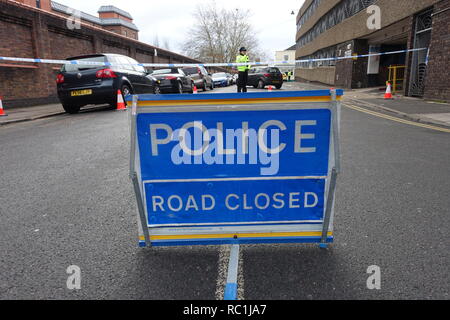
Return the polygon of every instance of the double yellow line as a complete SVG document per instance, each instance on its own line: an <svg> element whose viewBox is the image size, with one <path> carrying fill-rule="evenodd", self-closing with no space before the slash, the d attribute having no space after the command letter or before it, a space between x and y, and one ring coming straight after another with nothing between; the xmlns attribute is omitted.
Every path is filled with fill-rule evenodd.
<svg viewBox="0 0 450 320"><path fill-rule="evenodd" d="M450 133L450 129L445 128L431 125L424 124L407 120L396 117L391 116L377 112L365 109L365 108L360 107L346 103L343 103L343 106L358 111L376 116L382 118L405 124L429 129L443 132Z"/></svg>

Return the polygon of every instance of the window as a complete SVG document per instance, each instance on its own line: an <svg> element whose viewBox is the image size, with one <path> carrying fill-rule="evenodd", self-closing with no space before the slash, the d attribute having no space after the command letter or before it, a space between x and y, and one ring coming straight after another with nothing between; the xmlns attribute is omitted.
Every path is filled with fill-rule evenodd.
<svg viewBox="0 0 450 320"><path fill-rule="evenodd" d="M183 70L187 75L191 75L199 73L198 72L198 68L194 67L189 67L187 68L183 68Z"/></svg>
<svg viewBox="0 0 450 320"><path fill-rule="evenodd" d="M41 8L41 1L40 0L36 0L36 6L37 8Z"/></svg>
<svg viewBox="0 0 450 320"><path fill-rule="evenodd" d="M106 57L104 56L94 56L90 57L80 58L74 59L80 61L80 63L78 64L66 64L62 66L61 71L64 72L76 72L84 70L102 68L102 66L98 65L93 65L89 64L83 65L82 63L83 61L90 62L99 62L103 63L107 62Z"/></svg>
<svg viewBox="0 0 450 320"><path fill-rule="evenodd" d="M145 73L146 71L144 67L142 66L138 66L139 62L133 59L129 58L130 61L133 65L133 67L135 71Z"/></svg>
<svg viewBox="0 0 450 320"><path fill-rule="evenodd" d="M115 57L120 61L120 64L122 64L124 69L128 70L132 70L134 71L132 64L131 66L131 61L126 57L124 56Z"/></svg>
<svg viewBox="0 0 450 320"><path fill-rule="evenodd" d="M284 55L284 61L288 61L289 59L289 55Z"/></svg>
<svg viewBox="0 0 450 320"><path fill-rule="evenodd" d="M359 12L365 9L375 2L377 0L341 0L338 4L319 19L314 26L310 29L303 35L299 39L297 43L297 47L303 47L308 43L313 41L318 36L334 26L340 23L344 20L353 16ZM308 9L300 20L301 20L305 17L310 18L307 14L309 7ZM321 0L316 0L319 6Z"/></svg>

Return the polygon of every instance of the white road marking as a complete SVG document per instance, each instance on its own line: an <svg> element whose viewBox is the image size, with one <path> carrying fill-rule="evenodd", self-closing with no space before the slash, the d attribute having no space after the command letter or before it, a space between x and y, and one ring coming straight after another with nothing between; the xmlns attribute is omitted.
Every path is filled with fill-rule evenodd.
<svg viewBox="0 0 450 320"><path fill-rule="evenodd" d="M216 283L216 287L215 296L216 300L224 300L224 291L227 281L228 271L228 267L230 256L230 245L223 245L219 247L218 272L218 277ZM243 250L239 250L239 257L238 276L237 281L238 287L238 291L237 296L238 300L244 300L244 281L243 266L244 268L243 259Z"/></svg>

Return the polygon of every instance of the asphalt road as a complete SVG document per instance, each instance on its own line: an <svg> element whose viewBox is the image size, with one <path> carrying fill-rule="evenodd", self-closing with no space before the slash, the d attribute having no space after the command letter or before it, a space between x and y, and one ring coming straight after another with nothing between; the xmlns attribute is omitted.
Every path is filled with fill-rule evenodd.
<svg viewBox="0 0 450 320"><path fill-rule="evenodd" d="M136 205L131 183L128 177L129 129L127 113L108 110L95 110L73 115L66 115L0 127L0 299L214 299L220 296L224 270L224 248L216 246L142 249L137 247ZM240 297L246 299L449 299L449 277L450 137L448 133L412 126L343 107L342 115L342 173L339 177L336 199L335 242L328 250L321 250L315 245L247 245L241 247ZM381 267L381 290L370 290L366 288L367 268L372 265ZM66 268L74 264L81 268L81 290L68 290ZM213 90L217 92L234 91L233 87Z"/></svg>

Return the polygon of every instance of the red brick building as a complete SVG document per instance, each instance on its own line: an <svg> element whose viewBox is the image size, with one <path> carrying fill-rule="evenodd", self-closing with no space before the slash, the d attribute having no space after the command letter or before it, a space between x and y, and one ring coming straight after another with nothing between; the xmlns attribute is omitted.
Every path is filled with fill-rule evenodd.
<svg viewBox="0 0 450 320"><path fill-rule="evenodd" d="M143 63L200 63L200 61L138 41L138 29L134 24L130 14L113 6L104 6L100 8L98 17L81 12L79 15L81 19L80 28L68 28L69 17L73 14L73 9L49 0L22 0L18 1L6 0L0 0L0 57L38 58L45 59L65 59L72 56L95 53L115 53L127 55ZM55 79L60 67L59 65L0 61L0 91L5 107L27 106L46 103L58 102Z"/></svg>
<svg viewBox="0 0 450 320"><path fill-rule="evenodd" d="M78 15L82 22L88 24L108 30L130 38L138 40L138 33L139 31L137 27L133 22L133 18L129 13L114 6L102 6L98 11L98 17L86 13L51 0L14 0L17 2L33 7L57 14L65 17L76 16Z"/></svg>

